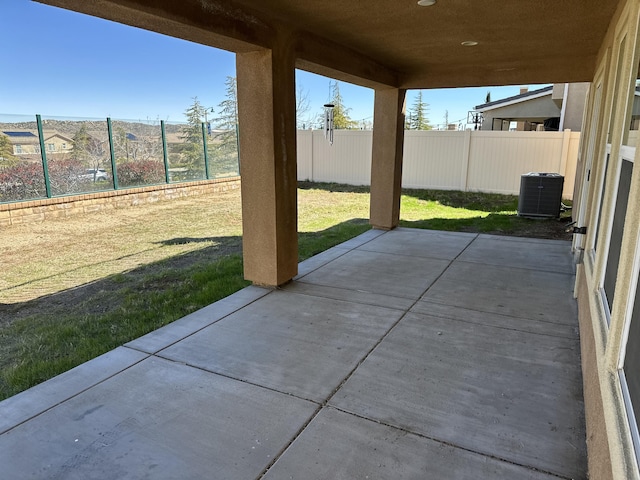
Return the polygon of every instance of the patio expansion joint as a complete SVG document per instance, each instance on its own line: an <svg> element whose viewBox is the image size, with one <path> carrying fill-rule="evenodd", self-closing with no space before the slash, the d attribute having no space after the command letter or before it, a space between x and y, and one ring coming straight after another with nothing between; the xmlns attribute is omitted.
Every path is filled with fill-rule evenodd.
<svg viewBox="0 0 640 480"><path fill-rule="evenodd" d="M181 365L213 375L219 376L225 378L245 384L263 389L293 398L313 403L322 407L325 402L321 402L285 391L237 377L224 373L206 368L186 362L174 360L174 359L157 354L154 354L149 357L154 357L177 365Z"/></svg>
<svg viewBox="0 0 640 480"><path fill-rule="evenodd" d="M256 480L262 479L282 456L299 437L309 425L319 414L325 407L323 405L319 405L318 407L310 417L291 438L274 457L272 460L263 470L256 478Z"/></svg>
<svg viewBox="0 0 640 480"><path fill-rule="evenodd" d="M320 298L340 302L344 302L359 305L379 307L391 310L404 311L409 311L406 309L401 307L370 303L351 299L342 299L327 295L304 292L290 291L289 294L309 297L314 298ZM341 290L345 290L353 292L375 295L376 292L357 289L340 288ZM296 281L306 285L310 285L329 286L329 285L305 282L298 280ZM395 295L387 295L385 296L405 300L406 300L410 297L402 297ZM414 306L416 302L413 302L410 308Z"/></svg>
<svg viewBox="0 0 640 480"><path fill-rule="evenodd" d="M479 261L467 260L462 259L459 263L463 263L477 265L483 265L491 267L503 268L507 268L511 270L516 270L536 272L540 272L544 273L561 275L573 277L575 276L575 271L571 272L564 272L551 270L540 268L534 268L518 266L508 265L493 263Z"/></svg>
<svg viewBox="0 0 640 480"><path fill-rule="evenodd" d="M540 319L534 319L493 312L462 307L458 305L439 302L428 299L421 299L425 303L430 303L450 307L454 307L460 309L478 313L499 316L505 318L520 320L528 320L536 322L545 323L551 325L561 325L573 328L576 333L576 336L569 336L557 335L541 332L533 332L521 329L466 320L461 318L457 318L436 312L427 314L419 312L409 312L416 315L429 316L476 325L491 327L505 330L531 334L556 338L573 339L578 338L578 327L576 326L561 324Z"/></svg>
<svg viewBox="0 0 640 480"><path fill-rule="evenodd" d="M330 408L366 421L390 428L431 441L460 450L516 466L555 477L564 480L574 480L570 477L568 477L534 467L534 466L516 462L494 455L475 450L453 443L396 425L375 419L370 418L338 407L334 405L326 405L326 408Z"/></svg>

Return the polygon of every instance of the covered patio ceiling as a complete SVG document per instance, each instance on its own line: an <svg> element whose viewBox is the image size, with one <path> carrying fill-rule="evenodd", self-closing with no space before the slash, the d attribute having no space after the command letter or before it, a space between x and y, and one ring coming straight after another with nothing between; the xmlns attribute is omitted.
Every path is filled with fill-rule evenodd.
<svg viewBox="0 0 640 480"><path fill-rule="evenodd" d="M592 81L599 49L619 1L569 0L540 0L532 2L493 0L439 0L432 6L422 7L414 0L371 0L364 2L297 0L234 0L95 0L90 2L74 0L38 0L43 2L216 47L238 52L284 44L295 49L298 68L371 87L383 85L404 88L427 88ZM479 42L476 46L462 46L467 41Z"/></svg>

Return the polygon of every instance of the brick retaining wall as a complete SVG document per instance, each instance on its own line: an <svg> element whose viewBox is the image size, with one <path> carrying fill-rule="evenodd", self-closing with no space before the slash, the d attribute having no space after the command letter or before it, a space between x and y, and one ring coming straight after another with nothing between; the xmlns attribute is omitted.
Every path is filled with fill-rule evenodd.
<svg viewBox="0 0 640 480"><path fill-rule="evenodd" d="M240 188L240 177L232 177L223 179L207 180L176 184L168 184L151 186L113 191L108 191L4 204L0 204L0 227L5 226L33 222L41 222L50 219L61 218L84 214L88 214L118 208L123 208L153 202L209 193L226 191Z"/></svg>

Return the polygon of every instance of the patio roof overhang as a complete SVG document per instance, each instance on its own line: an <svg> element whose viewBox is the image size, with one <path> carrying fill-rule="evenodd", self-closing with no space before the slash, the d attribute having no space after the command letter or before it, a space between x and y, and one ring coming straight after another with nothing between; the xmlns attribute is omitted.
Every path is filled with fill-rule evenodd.
<svg viewBox="0 0 640 480"><path fill-rule="evenodd" d="M619 1L576 0L524 2L443 0L430 7L419 7L416 0L355 2L299 0L231 1L219 0L98 0L88 2L81 0L37 0L43 2L211 46L238 52L248 52L258 47L272 48L278 43L287 42L295 49L296 67L366 86L384 85L403 88L429 88L592 81L597 56ZM478 46L466 47L460 44L466 41L478 41Z"/></svg>
<svg viewBox="0 0 640 480"><path fill-rule="evenodd" d="M592 81L606 35L625 1L574 0L525 2L442 0L427 8L417 4L417 0L356 2L297 0L181 0L35 0L237 53L236 65L243 214L243 253L245 278L259 285L277 286L289 282L297 273L297 200L295 67L375 89L375 97L371 168L370 224L375 228L389 230L399 225L406 89ZM467 41L478 42L474 47L461 45Z"/></svg>

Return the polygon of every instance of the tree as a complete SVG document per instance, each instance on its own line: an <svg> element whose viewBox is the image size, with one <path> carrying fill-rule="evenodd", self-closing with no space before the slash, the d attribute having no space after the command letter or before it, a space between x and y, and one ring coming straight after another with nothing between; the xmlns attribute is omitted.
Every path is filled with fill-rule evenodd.
<svg viewBox="0 0 640 480"><path fill-rule="evenodd" d="M313 121L309 118L308 113L310 109L309 92L304 90L302 86L298 86L296 89L296 125L298 129L304 129Z"/></svg>
<svg viewBox="0 0 640 480"><path fill-rule="evenodd" d="M334 129L349 129L358 127L357 121L352 120L349 115L351 109L345 107L343 98L340 92L338 81L334 81L332 85L330 83L331 95L331 102L334 106L333 111L333 119Z"/></svg>
<svg viewBox="0 0 640 480"><path fill-rule="evenodd" d="M226 91L225 92L225 99L218 106L219 110L218 117L214 118L215 128L223 131L217 137L221 150L228 152L237 148L236 132L238 123L237 96L237 86L236 77L228 76L225 82Z"/></svg>
<svg viewBox="0 0 640 480"><path fill-rule="evenodd" d="M197 97L193 97L193 104L185 110L184 114L187 119L187 124L181 128L181 138L187 143L198 143L202 144L202 119L205 112L205 108L200 103Z"/></svg>
<svg viewBox="0 0 640 480"><path fill-rule="evenodd" d="M94 136L89 134L86 123L83 123L72 139L73 145L72 155L77 160L97 171L98 169L103 168L107 157L107 149L108 142L107 138L98 139Z"/></svg>
<svg viewBox="0 0 640 480"><path fill-rule="evenodd" d="M428 107L428 103L424 102L422 92L420 89L408 113L409 117L408 128L412 130L431 130L432 128L427 117Z"/></svg>
<svg viewBox="0 0 640 480"><path fill-rule="evenodd" d="M160 127L156 125L157 135L150 135L148 132L140 131L136 134L126 130L127 127L131 128L131 124L117 121L113 123L113 141L115 154L118 161L150 161L148 160L162 161L162 142L160 134Z"/></svg>
<svg viewBox="0 0 640 480"><path fill-rule="evenodd" d="M8 166L13 165L17 163L17 159L13 154L13 147L6 135L0 133L0 166Z"/></svg>
<svg viewBox="0 0 640 480"><path fill-rule="evenodd" d="M185 110L184 114L187 119L187 124L182 126L180 138L185 142L181 146L178 158L179 164L193 172L203 171L204 167L204 155L202 131L202 118L205 112L205 108L201 105L196 95L193 99L193 104Z"/></svg>
<svg viewBox="0 0 640 480"><path fill-rule="evenodd" d="M237 84L236 77L228 76L225 82L226 89L225 98L218 106L218 117L213 119L215 129L220 130L216 137L216 144L214 148L216 159L219 163L218 168L224 170L233 170L237 169L237 136L238 120L237 97Z"/></svg>

